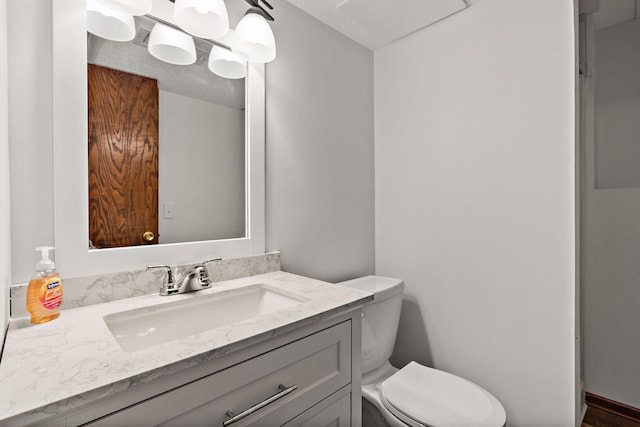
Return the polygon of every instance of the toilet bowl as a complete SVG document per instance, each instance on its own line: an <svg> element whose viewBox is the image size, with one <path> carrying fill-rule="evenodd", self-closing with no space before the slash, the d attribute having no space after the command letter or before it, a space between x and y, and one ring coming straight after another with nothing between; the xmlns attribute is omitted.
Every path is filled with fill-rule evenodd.
<svg viewBox="0 0 640 427"><path fill-rule="evenodd" d="M368 276L339 283L341 285L374 293L374 300L364 306L362 329L362 369L363 427L389 426L396 427L502 427L506 425L506 415L503 407L495 397L478 385L457 376L412 362L400 369L393 367L388 360L393 350L400 314L404 284L400 279L377 276Z"/></svg>

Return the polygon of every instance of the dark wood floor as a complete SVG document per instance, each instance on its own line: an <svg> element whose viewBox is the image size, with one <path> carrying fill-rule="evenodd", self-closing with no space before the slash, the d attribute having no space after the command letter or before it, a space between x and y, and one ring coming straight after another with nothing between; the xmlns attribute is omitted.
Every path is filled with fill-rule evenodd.
<svg viewBox="0 0 640 427"><path fill-rule="evenodd" d="M625 418L604 410L590 406L588 406L586 414L581 427L640 427L640 422L635 421Z"/></svg>

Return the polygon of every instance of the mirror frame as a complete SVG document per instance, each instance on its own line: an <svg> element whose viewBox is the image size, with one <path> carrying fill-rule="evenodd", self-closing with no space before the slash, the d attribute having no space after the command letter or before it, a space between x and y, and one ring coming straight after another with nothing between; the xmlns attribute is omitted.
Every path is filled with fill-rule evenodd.
<svg viewBox="0 0 640 427"><path fill-rule="evenodd" d="M246 152L245 164L246 234L243 238L106 249L89 249L88 198L88 141L86 0L52 0L53 91L54 199L55 261L62 277L71 278L143 269L150 264L180 265L193 263L214 257L228 258L262 254L265 250L265 98L264 65L250 63L246 80L245 136Z"/></svg>

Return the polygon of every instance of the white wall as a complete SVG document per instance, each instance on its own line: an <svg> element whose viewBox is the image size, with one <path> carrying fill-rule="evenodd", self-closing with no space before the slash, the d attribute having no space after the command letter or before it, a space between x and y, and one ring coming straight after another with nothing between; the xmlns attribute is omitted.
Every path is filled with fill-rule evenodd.
<svg viewBox="0 0 640 427"><path fill-rule="evenodd" d="M245 236L245 187L244 110L235 109L160 90L159 95L159 187L158 191L159 205L159 243L168 243L235 238ZM175 214L172 219L164 219L164 202L173 204Z"/></svg>
<svg viewBox="0 0 640 427"><path fill-rule="evenodd" d="M595 31L595 72L596 144L596 188L611 188L640 187L640 145L637 140L640 130L640 56L640 20L632 20Z"/></svg>
<svg viewBox="0 0 640 427"><path fill-rule="evenodd" d="M589 132L583 140L585 144L585 182L583 188L584 201L582 310L584 377L586 391L636 407L640 408L640 341L637 333L640 322L640 287L637 282L640 275L640 230L638 226L640 215L640 188L623 188L639 186L637 170L640 158L637 148L638 125L637 112L640 92L640 55L639 51L640 21L633 20L595 32L592 71L584 86L597 89L584 93L586 113L591 119L587 124Z"/></svg>
<svg viewBox="0 0 640 427"><path fill-rule="evenodd" d="M4 343L4 336L8 321L8 298L11 279L10 202L9 173L8 117L8 91L7 68L7 0L0 0L0 343ZM0 344L0 354L2 354L2 344Z"/></svg>
<svg viewBox="0 0 640 427"><path fill-rule="evenodd" d="M587 204L586 229L583 248L585 255L582 296L583 330L583 351L585 391L640 408L640 341L637 336L640 323L640 288L638 280L640 276L640 233L637 222L640 217L640 189L608 189L604 190L589 190L585 196Z"/></svg>
<svg viewBox="0 0 640 427"><path fill-rule="evenodd" d="M463 376L487 388L506 406L509 427L573 426L576 418L575 373L575 243L574 14L572 1L544 0L480 0L464 11L377 51L374 58L375 94L375 153L376 273L404 278L407 290L394 361L398 365L414 359Z"/></svg>
<svg viewBox="0 0 640 427"><path fill-rule="evenodd" d="M8 39L8 78L11 83L9 90L9 131L11 202L11 219L12 283L28 281L39 258L34 250L37 245L54 245L53 185L52 104L52 81L51 2L38 0L7 0L9 18L7 23Z"/></svg>
<svg viewBox="0 0 640 427"><path fill-rule="evenodd" d="M374 272L373 80L373 55L370 51L331 29L283 0L275 0L273 28L277 44L277 58L266 66L267 105L266 110L267 203L266 210L267 250L280 250L284 270L334 282Z"/></svg>

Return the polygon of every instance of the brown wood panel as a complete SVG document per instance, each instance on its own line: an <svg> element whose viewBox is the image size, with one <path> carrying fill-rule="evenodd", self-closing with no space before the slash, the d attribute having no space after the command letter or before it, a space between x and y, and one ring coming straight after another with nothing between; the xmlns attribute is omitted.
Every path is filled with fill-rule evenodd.
<svg viewBox="0 0 640 427"><path fill-rule="evenodd" d="M587 426L600 427L640 427L640 409L628 405L597 395L587 392L585 396L585 401L588 406L588 410L584 420Z"/></svg>
<svg viewBox="0 0 640 427"><path fill-rule="evenodd" d="M613 413L594 407L589 406L582 423L581 427L640 427L640 421L634 421L624 417L619 416Z"/></svg>
<svg viewBox="0 0 640 427"><path fill-rule="evenodd" d="M95 65L88 64L88 90L89 124L88 133L89 183L89 233L92 244L97 248L107 248L157 243L158 239L158 88L156 80ZM144 241L143 234L150 230L154 237L151 242Z"/></svg>

